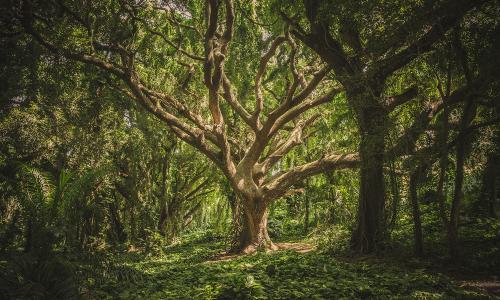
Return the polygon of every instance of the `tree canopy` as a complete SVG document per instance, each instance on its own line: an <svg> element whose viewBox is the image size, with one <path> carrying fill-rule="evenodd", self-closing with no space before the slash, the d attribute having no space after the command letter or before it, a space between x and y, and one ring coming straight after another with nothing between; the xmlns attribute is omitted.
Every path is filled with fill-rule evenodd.
<svg viewBox="0 0 500 300"><path fill-rule="evenodd" d="M130 250L158 254L191 233L203 230L227 239L226 251L237 254L279 250L282 236L305 236L331 250L337 236L351 253L384 255L406 238L415 256L424 257L435 243L446 245L447 255L456 262L464 259L462 248L467 228L479 235L478 224L498 222L500 137L499 132L500 30L499 23L500 7L497 0L334 1L144 0L137 1L25 0L1 4L2 48L0 147L0 202L2 255L20 247L26 252L48 257L59 248L78 252L107 251L125 246ZM338 232L348 233L349 238L339 237Z"/></svg>

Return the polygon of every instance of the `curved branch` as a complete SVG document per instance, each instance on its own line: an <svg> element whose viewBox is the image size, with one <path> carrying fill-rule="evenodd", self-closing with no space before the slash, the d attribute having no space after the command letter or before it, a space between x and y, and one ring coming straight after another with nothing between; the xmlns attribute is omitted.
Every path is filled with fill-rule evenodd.
<svg viewBox="0 0 500 300"><path fill-rule="evenodd" d="M401 94L393 96L387 98L387 102L385 106L385 109L389 112L393 111L395 108L415 98L418 94L418 87L416 86L412 86L406 90Z"/></svg>
<svg viewBox="0 0 500 300"><path fill-rule="evenodd" d="M277 48L286 41L286 36L279 36L274 39L269 48L267 52L261 57L258 69L255 78L255 90L256 102L255 109L252 115L253 121L257 123L259 119L259 115L263 108L263 97L261 89L261 80L266 70L267 65L272 56L276 53Z"/></svg>
<svg viewBox="0 0 500 300"><path fill-rule="evenodd" d="M349 169L358 167L360 161L358 153L352 153L350 154L331 154L317 160L298 166L292 168L284 172L279 173L266 180L264 183L264 191L266 199L277 199L286 193L291 186L300 182L308 177L328 171L342 169Z"/></svg>

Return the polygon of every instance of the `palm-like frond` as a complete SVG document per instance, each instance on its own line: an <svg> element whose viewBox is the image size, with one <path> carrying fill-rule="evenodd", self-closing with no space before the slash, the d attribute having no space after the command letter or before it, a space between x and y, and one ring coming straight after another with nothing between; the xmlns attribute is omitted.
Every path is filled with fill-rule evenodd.
<svg viewBox="0 0 500 300"><path fill-rule="evenodd" d="M86 171L82 175L78 177L75 175L69 175L69 172L66 176L69 178L61 179L60 182L64 182L64 187L61 191L61 201L66 208L70 208L76 206L74 205L80 206L86 204L86 200L90 194L111 170L110 167L105 165L99 168Z"/></svg>
<svg viewBox="0 0 500 300"><path fill-rule="evenodd" d="M19 192L21 197L25 205L28 205L34 208L40 208L50 204L53 201L55 188L53 181L50 174L24 164L20 164L19 169L19 184L20 188Z"/></svg>

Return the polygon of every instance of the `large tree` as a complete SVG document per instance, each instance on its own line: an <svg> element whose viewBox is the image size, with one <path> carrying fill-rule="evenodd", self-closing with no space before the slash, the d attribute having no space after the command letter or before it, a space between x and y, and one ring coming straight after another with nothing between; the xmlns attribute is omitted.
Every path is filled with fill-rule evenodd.
<svg viewBox="0 0 500 300"><path fill-rule="evenodd" d="M428 101L433 104L416 115L413 123L401 136L394 147L387 147L387 137L392 122L394 122L393 113L397 108L417 97L418 93L417 83L406 80L397 80L398 88L394 88L392 77L401 77L403 71L416 60L435 50L438 44L446 41L450 31L458 27L466 15L488 3L486 0L442 1L410 1L403 3L396 1L373 1L362 3L347 1L325 1L305 0L298 6L282 5L282 16L292 27L292 34L316 52L328 66L332 68L335 77L343 86L349 104L355 114L360 136L359 150L360 164L360 188L357 225L352 237L352 247L361 252L371 252L383 245L387 236L384 213L386 193L384 175L384 164L388 158L393 158L411 152L414 144L437 114L445 107L464 101L472 101L478 91L487 87L490 82L499 75L495 67L486 68L478 75L470 78L469 84L465 87L458 89L444 101ZM390 93L399 89L399 95Z"/></svg>
<svg viewBox="0 0 500 300"><path fill-rule="evenodd" d="M244 213L244 228L241 232L239 250L249 253L259 248L276 249L267 232L268 205L285 195L296 192L294 185L306 178L333 169L352 168L358 166L358 154L329 153L307 163L284 169L278 162L313 133L315 124L320 117L319 106L327 103L344 91L328 78L332 66L320 64L319 59L299 46L285 26L265 26L266 17L262 16L256 22L256 7L251 4L240 4L241 8L236 10L232 0L186 1L106 1L99 2L78 1L33 1L25 0L11 10L26 32L55 55L93 66L109 76L108 86L121 91L167 124L175 135L208 157L228 179L232 188L242 201ZM197 87L194 93L190 86Z"/></svg>

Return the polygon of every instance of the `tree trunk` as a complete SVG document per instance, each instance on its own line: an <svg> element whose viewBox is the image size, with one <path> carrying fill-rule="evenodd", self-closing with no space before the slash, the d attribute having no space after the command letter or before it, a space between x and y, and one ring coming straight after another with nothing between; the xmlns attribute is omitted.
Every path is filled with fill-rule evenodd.
<svg viewBox="0 0 500 300"><path fill-rule="evenodd" d="M32 251L33 249L33 228L34 224L32 215L30 214L28 217L27 223L26 225L24 251L24 252L28 253Z"/></svg>
<svg viewBox="0 0 500 300"><path fill-rule="evenodd" d="M278 250L277 246L272 242L268 234L267 228L268 214L268 204L264 201L260 199L254 199L256 200L243 201L243 220L244 220L241 232L239 238L239 245L237 248L237 252L248 254L260 250Z"/></svg>
<svg viewBox="0 0 500 300"><path fill-rule="evenodd" d="M165 236L166 234L166 230L165 232L166 226L168 213L168 209L165 199L161 204L159 218L157 228L159 232L162 236Z"/></svg>
<svg viewBox="0 0 500 300"><path fill-rule="evenodd" d="M445 107L443 114L441 117L441 128L438 132L437 138L439 145L438 145L440 154L439 163L439 167L440 167L438 184L437 189L439 212L443 225L443 229L447 230L448 224L448 219L446 211L446 205L447 193L444 189L444 184L446 180L446 173L448 166L448 152L447 145L449 130L449 125L448 121L449 117L449 108Z"/></svg>
<svg viewBox="0 0 500 300"><path fill-rule="evenodd" d="M135 212L133 207L131 207L130 210L129 222L130 234L130 239L131 243L135 243L137 239L137 226Z"/></svg>
<svg viewBox="0 0 500 300"><path fill-rule="evenodd" d="M400 201L401 203L401 197L399 189L398 181L396 172L394 164L394 162L391 162L390 169L390 176L392 200L391 207L391 215L389 227L391 231L396 227L397 223L398 212Z"/></svg>
<svg viewBox="0 0 500 300"><path fill-rule="evenodd" d="M237 196L235 192L231 190L228 193L228 200L231 210L231 216L232 220L231 225L231 243L229 252L236 252L240 251L241 245L241 237L243 229L243 224L245 221L241 200Z"/></svg>
<svg viewBox="0 0 500 300"><path fill-rule="evenodd" d="M449 246L450 256L455 260L458 256L458 226L460 206L463 195L462 196L462 191L464 172L465 150L463 144L459 144L457 147L456 161L455 182L454 195L453 197L450 215L450 221L448 231Z"/></svg>
<svg viewBox="0 0 500 300"><path fill-rule="evenodd" d="M412 208L412 214L414 226L414 242L415 254L420 257L423 256L423 241L421 221L421 216L419 204L418 199L418 195L417 191L420 174L420 170L415 170L417 171L412 172L410 176L409 187L409 196Z"/></svg>
<svg viewBox="0 0 500 300"><path fill-rule="evenodd" d="M110 215L110 219L113 231L114 231L116 239L119 243L122 243L126 241L127 237L124 226L120 218L120 216L116 202L112 202L114 203L109 203L109 207L108 205Z"/></svg>
<svg viewBox="0 0 500 300"><path fill-rule="evenodd" d="M459 135L461 137L456 147L456 164L454 188L454 193L451 207L450 218L448 233L450 255L453 260L457 259L459 255L458 250L458 227L460 210L460 206L462 201L463 195L464 165L467 154L467 150L471 143L470 138L463 134L475 117L477 112L477 104L470 99L469 99L465 107L461 121Z"/></svg>
<svg viewBox="0 0 500 300"><path fill-rule="evenodd" d="M307 194L305 194L305 207L304 224L304 233L307 234L309 230L310 214L310 200Z"/></svg>
<svg viewBox="0 0 500 300"><path fill-rule="evenodd" d="M0 239L1 243L0 250L0 254L4 253L7 248L11 245L11 243L15 238L17 234L18 228L17 229L17 224L20 214L20 210L16 209L3 236Z"/></svg>
<svg viewBox="0 0 500 300"><path fill-rule="evenodd" d="M495 203L498 196L498 185L497 187L498 167L500 161L499 157L495 153L488 155L488 156L485 168L483 172L480 197L477 201L480 212L492 218L497 218Z"/></svg>
<svg viewBox="0 0 500 300"><path fill-rule="evenodd" d="M353 233L351 244L353 250L363 253L367 253L374 252L382 246L386 238L385 227L384 209L385 201L385 191L383 167L384 163L384 148L385 126L386 117L385 112L375 108L366 108L359 116L361 135L361 140L359 148L360 157L361 161L360 166L360 189L358 207L357 227Z"/></svg>

